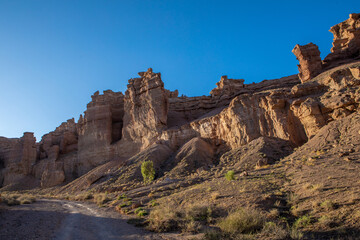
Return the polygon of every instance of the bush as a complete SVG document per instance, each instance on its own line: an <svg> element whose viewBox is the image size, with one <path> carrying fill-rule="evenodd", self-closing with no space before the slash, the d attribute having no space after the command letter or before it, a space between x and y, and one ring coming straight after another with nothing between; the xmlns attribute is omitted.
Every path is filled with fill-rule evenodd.
<svg viewBox="0 0 360 240"><path fill-rule="evenodd" d="M229 181L235 180L234 174L236 173L232 170L228 171L225 175L225 178Z"/></svg>
<svg viewBox="0 0 360 240"><path fill-rule="evenodd" d="M180 225L179 213L175 211L173 207L169 206L159 206L152 211L150 212L149 219L149 229L156 232L164 232L179 229Z"/></svg>
<svg viewBox="0 0 360 240"><path fill-rule="evenodd" d="M264 217L261 213L254 209L239 209L239 210L229 214L225 219L221 220L218 224L221 230L229 234L249 233L253 233L259 230L261 230L264 224Z"/></svg>
<svg viewBox="0 0 360 240"><path fill-rule="evenodd" d="M278 240L287 239L289 238L289 234L288 230L284 228L280 225L276 223L272 222L266 222L260 234L263 239L267 239Z"/></svg>
<svg viewBox="0 0 360 240"><path fill-rule="evenodd" d="M144 161L141 166L141 172L145 183L149 183L153 181L155 177L155 170L153 166L153 162L149 160L148 161Z"/></svg>
<svg viewBox="0 0 360 240"><path fill-rule="evenodd" d="M185 210L185 218L191 221L203 221L207 222L211 221L212 215L213 210L209 206L205 205L195 205L191 206Z"/></svg>
<svg viewBox="0 0 360 240"><path fill-rule="evenodd" d="M110 200L107 196L107 194L101 193L100 194L96 194L94 197L94 199L97 205L101 206L102 205L110 201L111 199Z"/></svg>
<svg viewBox="0 0 360 240"><path fill-rule="evenodd" d="M330 200L326 200L320 204L321 207L328 211L333 210L337 207L336 206L335 203Z"/></svg>
<svg viewBox="0 0 360 240"><path fill-rule="evenodd" d="M294 222L293 226L295 229L302 228L306 227L310 225L312 220L310 216L306 215L303 216L299 218Z"/></svg>

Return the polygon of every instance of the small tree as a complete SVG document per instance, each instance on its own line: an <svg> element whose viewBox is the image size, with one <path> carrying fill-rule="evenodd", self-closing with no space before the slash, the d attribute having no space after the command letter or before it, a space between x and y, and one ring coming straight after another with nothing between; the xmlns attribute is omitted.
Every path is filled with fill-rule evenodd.
<svg viewBox="0 0 360 240"><path fill-rule="evenodd" d="M225 175L225 178L229 181L235 180L234 174L236 173L232 170L228 171Z"/></svg>
<svg viewBox="0 0 360 240"><path fill-rule="evenodd" d="M141 166L141 172L145 183L149 183L153 181L155 177L155 170L153 166L153 162L150 160L146 161L144 161Z"/></svg>

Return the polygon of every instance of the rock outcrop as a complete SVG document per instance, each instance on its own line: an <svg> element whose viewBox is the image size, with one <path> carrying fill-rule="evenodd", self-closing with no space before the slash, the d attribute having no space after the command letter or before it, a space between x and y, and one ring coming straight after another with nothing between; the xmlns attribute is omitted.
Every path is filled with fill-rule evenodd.
<svg viewBox="0 0 360 240"><path fill-rule="evenodd" d="M23 136L18 139L14 139L0 138L0 160L1 164L0 175L0 183L2 182L3 185L8 185L17 181L21 180L23 177L31 174L33 165L35 164L37 158L36 141L34 134L29 132L25 132Z"/></svg>
<svg viewBox="0 0 360 240"><path fill-rule="evenodd" d="M331 48L331 52L324 60L328 65L335 61L337 61L349 58L359 58L360 54L360 14L353 13L349 15L349 19L346 20L330 28L330 32L334 35L333 43L333 47Z"/></svg>
<svg viewBox="0 0 360 240"><path fill-rule="evenodd" d="M113 158L113 152L111 144L121 140L122 136L124 109L124 95L120 92L115 92L108 90L100 94L97 92L92 95L92 101L87 105L87 109L84 114L84 118L81 114L78 124L78 158L76 166L78 175L82 175L97 166L108 161Z"/></svg>
<svg viewBox="0 0 360 240"><path fill-rule="evenodd" d="M156 137L159 136L162 130L166 129L167 125L167 115L169 106L168 99L168 94L164 87L164 83L162 82L160 73L154 73L150 67L147 72L140 72L139 74L140 78L129 79L128 89L125 94L125 98L124 109L125 113L124 118L124 125L123 134L124 140L141 143L143 147L149 146Z"/></svg>
<svg viewBox="0 0 360 240"><path fill-rule="evenodd" d="M222 76L220 81L217 84L216 82L217 87L215 88L210 92L211 96L218 96L226 94L227 95L233 95L240 90L245 87L244 83L244 79L228 79L228 77L226 76Z"/></svg>
<svg viewBox="0 0 360 240"><path fill-rule="evenodd" d="M299 62L298 68L299 70L299 77L302 82L305 82L311 79L321 73L322 69L322 61L320 56L320 52L317 45L313 44L314 43L310 43L302 46L297 44L292 51L297 58Z"/></svg>

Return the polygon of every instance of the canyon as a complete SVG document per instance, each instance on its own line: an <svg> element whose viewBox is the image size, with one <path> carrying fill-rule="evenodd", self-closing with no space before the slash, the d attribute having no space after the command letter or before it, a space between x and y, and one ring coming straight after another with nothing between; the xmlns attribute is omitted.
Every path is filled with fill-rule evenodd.
<svg viewBox="0 0 360 240"><path fill-rule="evenodd" d="M18 190L43 189L55 187L55 193L72 193L94 189L100 192L111 192L124 191L133 196L148 196L153 191L143 184L140 169L141 163L150 159L154 164L157 179L153 188L163 187L168 184L174 184L204 171L210 173L219 166L232 166L242 172L278 163L282 159L288 156L296 156L296 149L301 149L325 134L323 129L338 123L346 123L347 119L359 115L360 91L360 14L350 14L349 19L330 28L334 36L332 52L322 60L317 46L313 42L302 46L296 45L292 51L299 61L298 74L251 84L245 84L243 79L232 79L223 75L208 96L191 97L179 96L178 92L166 89L160 73L154 72L152 68L138 73L139 77L130 79L125 93L107 90L102 93L96 92L91 96L91 101L84 112L76 122L74 118L63 123L52 132L44 135L38 143L33 133L25 132L22 138L14 139L0 137L0 186L5 191ZM214 177L223 174L225 170L214 170ZM353 140L354 148L359 147ZM360 123L356 121L350 128Z"/></svg>

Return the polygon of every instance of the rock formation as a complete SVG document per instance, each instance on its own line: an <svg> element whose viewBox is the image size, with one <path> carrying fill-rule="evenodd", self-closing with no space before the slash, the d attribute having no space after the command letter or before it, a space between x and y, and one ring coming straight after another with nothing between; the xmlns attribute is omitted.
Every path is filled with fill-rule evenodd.
<svg viewBox="0 0 360 240"><path fill-rule="evenodd" d="M120 92L114 92L110 90L106 90L103 94L95 93L91 96L92 100L87 106L87 109L84 114L84 118L81 114L78 124L78 158L76 166L78 175L81 175L95 167L113 158L113 154L111 144L117 142L122 138L122 134L124 110L124 95Z"/></svg>
<svg viewBox="0 0 360 240"><path fill-rule="evenodd" d="M219 96L224 94L231 95L232 95L240 90L245 87L244 82L244 80L242 79L228 79L228 77L226 76L222 76L220 81L217 84L216 82L217 88L215 88L210 92L211 96Z"/></svg>
<svg viewBox="0 0 360 240"><path fill-rule="evenodd" d="M325 63L329 64L332 62L341 60L349 58L358 58L360 55L360 14L354 13L349 15L349 19L346 20L330 28L330 32L334 35L333 43L333 47L331 48L331 52L324 60Z"/></svg>
<svg viewBox="0 0 360 240"><path fill-rule="evenodd" d="M32 166L35 164L37 157L36 140L33 134L34 133L26 132L22 135L24 136L18 139L14 139L0 138L0 160L1 164L0 173L0 181L3 185L7 185L20 180L25 176L30 175L32 170Z"/></svg>
<svg viewBox="0 0 360 240"><path fill-rule="evenodd" d="M305 82L318 75L322 70L322 63L318 46L312 43L308 43L310 44L304 45L302 46L297 44L292 51L295 55L299 61L298 70L299 68L299 77L302 82Z"/></svg>
<svg viewBox="0 0 360 240"><path fill-rule="evenodd" d="M326 58L331 61L340 57L351 59L352 63L342 64L329 68L330 65L322 64L318 47L311 43L304 46L296 45L293 51L299 61L299 74L272 80L267 80L254 84L244 84L244 80L230 79L223 75L209 96L192 97L178 96L178 90L170 91L165 89L160 73L154 73L151 68L144 72L139 73L140 77L130 79L125 96L120 92L106 91L102 94L95 92L86 110L76 123L74 119L64 122L52 132L44 135L38 144L31 132L18 139L0 138L0 185L6 186L22 180L25 176L30 178L43 187L51 187L69 182L77 178L87 186L108 176L104 171L109 171L113 168L119 169L118 174L124 174L121 181L141 180L140 166L143 161L149 159L153 161L157 172L161 174L166 170L172 176L181 176L210 168L213 163L213 158L229 151L237 156L247 144L251 143L260 151L266 145L282 146L287 149L291 146L300 146L316 135L322 127L335 120L341 119L358 110L360 101L360 62L354 62L358 49L358 41L359 15L353 14L350 19L333 27L333 31L336 36L332 55ZM258 165L272 163L273 159L264 159ZM89 175L83 178L79 177L90 171Z"/></svg>
<svg viewBox="0 0 360 240"><path fill-rule="evenodd" d="M167 92L164 88L164 83L162 82L160 73L153 73L150 67L147 72L140 72L139 74L140 78L129 79L128 89L125 94L125 98L124 109L125 113L124 118L124 128L123 132L124 140L135 142L140 142L145 147L149 146L153 139L159 135L167 126L167 116L169 105Z"/></svg>

